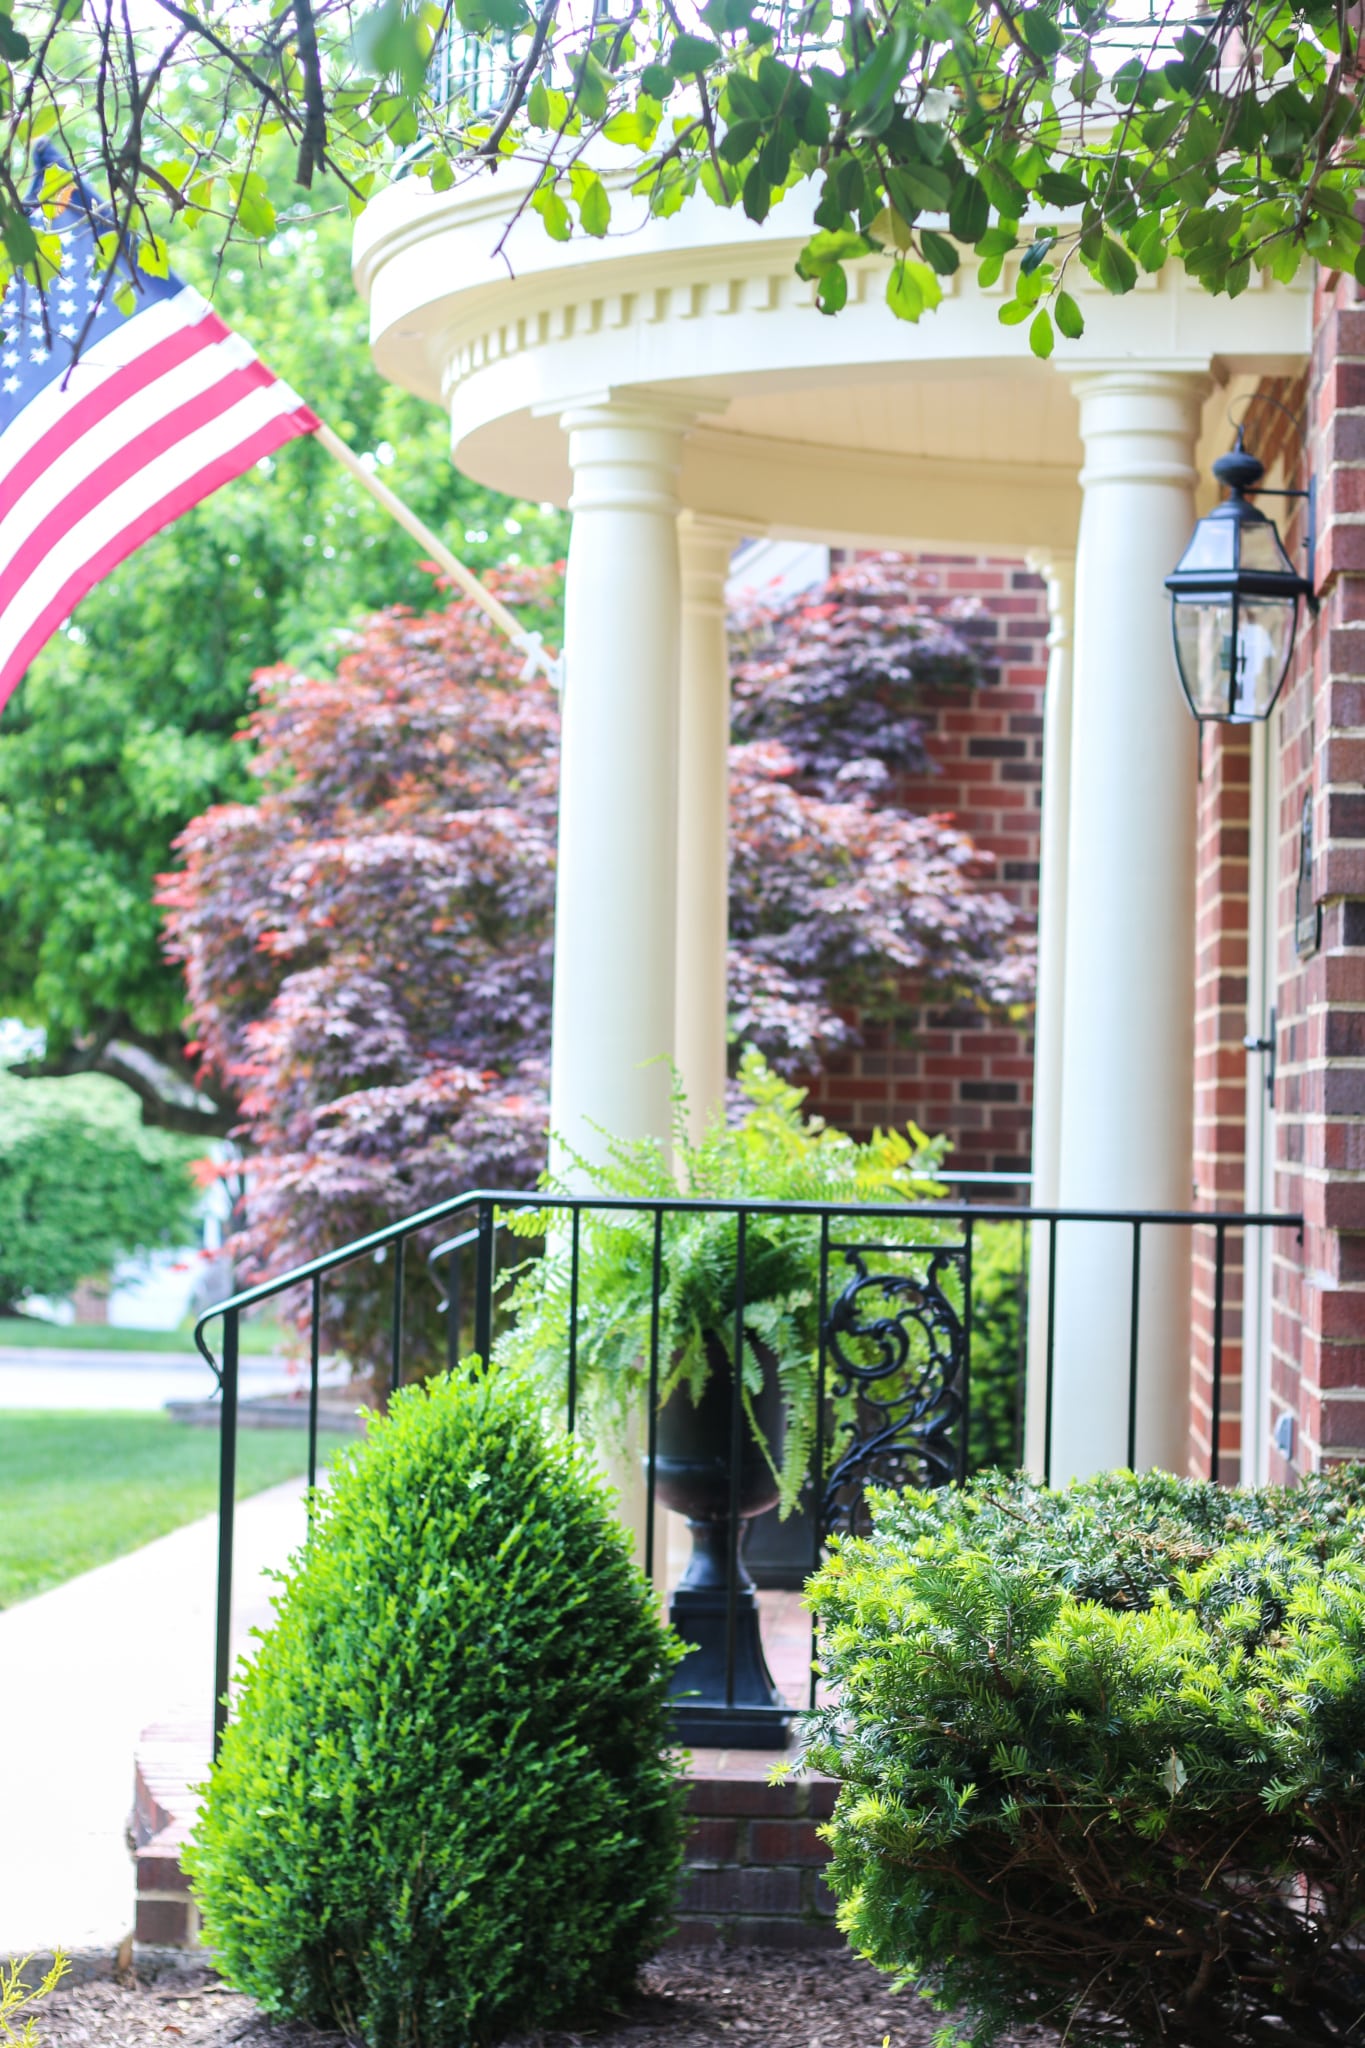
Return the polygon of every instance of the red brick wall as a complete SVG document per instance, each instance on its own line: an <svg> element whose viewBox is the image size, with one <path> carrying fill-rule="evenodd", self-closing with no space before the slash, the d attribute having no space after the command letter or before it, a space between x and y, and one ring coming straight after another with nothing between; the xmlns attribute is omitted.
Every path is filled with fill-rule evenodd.
<svg viewBox="0 0 1365 2048"><path fill-rule="evenodd" d="M1251 749L1248 729L1219 725L1203 729L1198 799L1195 1017L1194 1192L1197 1207L1240 1209L1245 1193L1247 999ZM1213 1232L1199 1232L1193 1244L1193 1324L1189 1470L1206 1478L1212 1471L1215 1251ZM1226 1235L1218 1476L1231 1483L1241 1475L1243 1246L1240 1232Z"/></svg>
<svg viewBox="0 0 1365 2048"><path fill-rule="evenodd" d="M1284 1481L1336 1459L1365 1453L1365 583L1365 304L1354 280L1332 280L1318 283L1312 365L1305 379L1268 381L1261 390L1307 421L1306 449L1290 422L1268 405L1251 406L1247 438L1268 465L1279 458L1296 488L1315 476L1319 493L1318 618L1302 622L1294 662L1269 732L1279 765L1280 795L1271 854L1277 1052L1274 1207L1306 1217L1302 1243L1292 1229L1275 1233L1269 1429L1288 1414L1295 1430L1291 1455L1269 1450L1270 1477ZM1245 1031L1247 737L1224 730L1206 735L1200 817L1196 1176L1202 1201L1235 1207L1244 1189ZM1212 1267L1207 1255L1196 1259L1191 1469L1207 1471ZM1314 831L1313 895L1322 915L1318 950L1300 955L1294 934L1301 817L1305 797L1311 802ZM1240 1287L1232 1274L1220 1470L1236 1477L1239 1445ZM1294 558L1301 560L1302 512L1271 504Z"/></svg>
<svg viewBox="0 0 1365 2048"><path fill-rule="evenodd" d="M1301 626L1294 664L1272 726L1281 786L1275 848L1277 1049L1275 1206L1305 1215L1304 1242L1291 1229L1275 1233L1270 1428L1287 1412L1295 1424L1292 1455L1270 1454L1270 1477L1286 1481L1323 1463L1365 1453L1365 301L1353 279L1332 279L1317 284L1312 365L1305 381L1263 386L1307 419L1307 446L1267 407L1254 408L1248 434L1264 460L1282 454L1297 486L1314 474L1319 494L1317 578L1321 612ZM1322 915L1318 950L1301 957L1294 938L1301 807L1311 800L1314 832L1313 894ZM1302 514L1280 520L1292 552L1298 550Z"/></svg>
<svg viewBox="0 0 1365 2048"><path fill-rule="evenodd" d="M905 783L903 798L919 810L946 814L972 836L985 856L978 885L1007 894L1027 920L1036 921L1046 640L1049 625L1044 580L1016 559L918 556L925 603L953 609L958 627L978 647L985 676L983 688L937 692L925 701L926 746L937 772ZM952 1141L951 1163L961 1171L1026 1171L1029 1165L1032 1109L1032 1032L969 1007L924 1007L907 988L905 1012L894 1028L867 1029L863 1046L833 1062L812 1091L811 1108L843 1128L863 1133L876 1124L916 1122L932 1134L946 1133Z"/></svg>

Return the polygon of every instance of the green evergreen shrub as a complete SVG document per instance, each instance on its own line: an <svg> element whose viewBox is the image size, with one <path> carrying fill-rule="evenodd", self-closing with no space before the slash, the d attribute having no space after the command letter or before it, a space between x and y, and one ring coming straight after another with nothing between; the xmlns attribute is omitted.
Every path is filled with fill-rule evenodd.
<svg viewBox="0 0 1365 2048"><path fill-rule="evenodd" d="M245 1677L187 1860L219 1968L270 2013L338 2027L370 2048L469 2048L511 2030L559 2022L623 1991L669 1927L680 1863L682 1790L665 1698L676 1647L613 1519L612 1500L580 1446L547 1428L527 1381L468 1368L403 1392L336 1472Z"/></svg>
<svg viewBox="0 0 1365 2048"><path fill-rule="evenodd" d="M1111 1474L1053 1493L1024 1478L878 1500L871 1536L841 1543L813 1583L826 1669L841 1697L821 1718L808 1760L843 1781L830 1833L841 1923L856 1948L945 2007L962 2007L974 2044L1026 2021L1055 2025L1069 2043L1161 2043L1163 2048L1311 2048L1361 2039L1365 1981L1365 1467L1280 1489L1234 1492L1161 1474Z"/></svg>
<svg viewBox="0 0 1365 2048"><path fill-rule="evenodd" d="M35 2008L55 1992L70 1968L68 1958L58 1950L36 1988L27 1983L25 1973L32 1958L12 1959L6 1964L0 1962L0 2048L39 2048L38 2023Z"/></svg>

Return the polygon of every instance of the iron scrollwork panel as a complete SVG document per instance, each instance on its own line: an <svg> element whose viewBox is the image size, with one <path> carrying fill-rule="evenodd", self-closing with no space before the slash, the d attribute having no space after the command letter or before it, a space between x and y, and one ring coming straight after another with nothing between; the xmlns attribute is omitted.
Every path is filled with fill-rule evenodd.
<svg viewBox="0 0 1365 2048"><path fill-rule="evenodd" d="M864 1491L869 1482L896 1488L945 1485L959 1477L966 1402L967 1337L963 1319L942 1283L955 1274L960 1295L966 1270L964 1246L927 1248L915 1260L917 1271L868 1271L866 1246L842 1252L853 1273L829 1312L825 1335L833 1372L830 1394L835 1408L846 1410L837 1427L845 1442L826 1480L822 1504L824 1533L859 1533L865 1525ZM913 1248L886 1246L886 1254L915 1257Z"/></svg>

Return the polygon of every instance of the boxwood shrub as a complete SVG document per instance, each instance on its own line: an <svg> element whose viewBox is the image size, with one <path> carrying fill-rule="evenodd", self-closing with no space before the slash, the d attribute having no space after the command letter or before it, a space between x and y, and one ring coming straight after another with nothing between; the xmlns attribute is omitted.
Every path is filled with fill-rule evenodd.
<svg viewBox="0 0 1365 2048"><path fill-rule="evenodd" d="M676 1650L583 1450L543 1424L536 1394L524 1380L469 1369L404 1392L339 1468L244 1679L187 1860L219 1969L270 2013L336 2027L373 2048L462 2048L589 2011L624 1990L670 1924L680 1863L682 1786L671 1742L665 1687Z"/></svg>
<svg viewBox="0 0 1365 2048"><path fill-rule="evenodd" d="M972 2043L988 2044L1023 2021L1054 2025L1070 2045L1120 2041L1176 2048L1299 2048L1361 2040L1365 1974L1365 1468L1356 1467L1285 1489L1233 1492L1160 1474L1117 1473L1051 1492L1023 1477L879 1500L870 1537L841 1543L813 1583L826 1669L841 1692L816 1729L808 1760L842 1781L830 1835L841 1923L856 1948L945 2007L962 2009Z"/></svg>

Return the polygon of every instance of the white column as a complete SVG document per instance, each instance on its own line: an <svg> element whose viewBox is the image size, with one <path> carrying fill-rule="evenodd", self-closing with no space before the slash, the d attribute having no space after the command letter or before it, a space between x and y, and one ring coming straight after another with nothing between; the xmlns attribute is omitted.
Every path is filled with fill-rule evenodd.
<svg viewBox="0 0 1365 2048"><path fill-rule="evenodd" d="M725 587L732 551L743 534L738 526L684 512L679 522L682 599L677 803L678 861L675 1058L688 1100L690 1135L698 1140L709 1117L724 1110L726 1072L729 819L730 676L726 627Z"/></svg>
<svg viewBox="0 0 1365 2048"><path fill-rule="evenodd" d="M1044 709L1043 772L1041 820L1032 1151L1033 1198L1036 1205L1055 1205L1058 1184L1063 1058L1064 969L1066 953L1067 873L1071 759L1073 619L1075 574L1074 555L1058 555L1034 563L1046 577L1050 618L1048 671Z"/></svg>
<svg viewBox="0 0 1365 2048"><path fill-rule="evenodd" d="M675 1023L676 783L680 609L676 485L686 416L666 405L615 397L564 414L574 480L567 585L551 1070L552 1160L557 1138L590 1159L602 1157L606 1138L668 1137Z"/></svg>
<svg viewBox="0 0 1365 2048"><path fill-rule="evenodd" d="M1034 1041L1032 1160L1032 1201L1036 1207L1057 1205L1063 1077L1063 1031L1072 704L1072 671L1075 556L1061 553L1029 560L1046 577L1050 618L1048 671L1044 708L1043 770L1038 911L1038 954ZM1045 1458L1047 1259L1047 1232L1041 1225L1032 1231L1028 1375L1025 1443L1028 1468L1041 1475Z"/></svg>
<svg viewBox="0 0 1365 2048"><path fill-rule="evenodd" d="M590 1161L602 1159L609 1137L669 1139L676 955L678 678L680 617L677 476L687 415L669 405L615 397L578 407L563 416L574 480L567 574L551 1065L551 1163L563 1170L562 1142ZM640 1461L647 1430L643 1410L630 1420L623 1446L602 1445L603 1462L641 1563L645 1554L645 1490ZM668 1516L659 1508L656 1521L655 1582L662 1589L666 1572Z"/></svg>
<svg viewBox="0 0 1365 2048"><path fill-rule="evenodd" d="M1194 519L1195 444L1205 377L1179 371L1120 369L1077 377L1085 455L1077 571L1064 990L1064 1070L1058 1186L1062 1206L1187 1209L1191 1201L1192 1146L1196 733L1175 678L1165 577L1185 544ZM1059 1239L1052 1461L1053 1481L1123 1463L1127 1454L1131 1233L1124 1227L1071 1225ZM1143 1236L1136 1463L1176 1468L1184 1461L1190 1336L1190 1252L1188 1231L1148 1227Z"/></svg>

